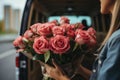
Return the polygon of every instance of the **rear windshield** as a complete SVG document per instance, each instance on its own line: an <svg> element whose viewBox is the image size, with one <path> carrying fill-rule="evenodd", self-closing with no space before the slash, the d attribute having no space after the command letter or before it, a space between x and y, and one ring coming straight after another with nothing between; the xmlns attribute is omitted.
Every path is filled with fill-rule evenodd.
<svg viewBox="0 0 120 80"><path fill-rule="evenodd" d="M91 26L92 25L92 21L90 16L76 16L72 15L74 16L65 16L69 18L71 24L77 23L78 22L87 24L85 25L87 26ZM56 20L60 21L59 20L61 16L50 16L48 19L48 21Z"/></svg>

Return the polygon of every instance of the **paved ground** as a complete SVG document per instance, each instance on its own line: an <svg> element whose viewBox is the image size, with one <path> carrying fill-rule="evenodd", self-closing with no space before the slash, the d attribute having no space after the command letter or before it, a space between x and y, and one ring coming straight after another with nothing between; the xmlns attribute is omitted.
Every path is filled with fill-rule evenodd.
<svg viewBox="0 0 120 80"><path fill-rule="evenodd" d="M16 55L15 51L14 46L13 48L12 42L4 42L0 43L0 80L15 80L16 77L15 73L16 75L15 68L16 70L15 65L15 53Z"/></svg>

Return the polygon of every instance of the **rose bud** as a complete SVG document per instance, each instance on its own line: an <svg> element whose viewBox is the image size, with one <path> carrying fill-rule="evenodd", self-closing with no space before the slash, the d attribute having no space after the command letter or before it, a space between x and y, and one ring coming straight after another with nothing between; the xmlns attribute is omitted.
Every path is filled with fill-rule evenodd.
<svg viewBox="0 0 120 80"><path fill-rule="evenodd" d="M42 36L47 36L51 34L52 33L51 28L55 26L55 25L50 23L46 23L44 24L43 24L39 27L37 27L37 33Z"/></svg>
<svg viewBox="0 0 120 80"><path fill-rule="evenodd" d="M24 36L22 39L24 43L25 42L28 43L29 42L28 39L27 40Z"/></svg>
<svg viewBox="0 0 120 80"><path fill-rule="evenodd" d="M75 26L70 24L65 23L67 24L63 24L60 26L66 30L66 31L70 30L74 30L75 28Z"/></svg>
<svg viewBox="0 0 120 80"><path fill-rule="evenodd" d="M37 33L37 27L40 27L41 25L41 23L37 23L31 26L30 27L31 31L35 33Z"/></svg>
<svg viewBox="0 0 120 80"><path fill-rule="evenodd" d="M95 37L96 33L96 32L92 27L87 30L87 31L90 35Z"/></svg>
<svg viewBox="0 0 120 80"><path fill-rule="evenodd" d="M65 29L60 26L56 26L52 28L52 32L54 36L57 35L64 35L65 33Z"/></svg>
<svg viewBox="0 0 120 80"><path fill-rule="evenodd" d="M34 40L32 38L34 34L31 30L27 30L24 34L24 37L28 40Z"/></svg>
<svg viewBox="0 0 120 80"><path fill-rule="evenodd" d="M23 40L22 41L23 37L21 36L20 36L14 40L13 43L13 45L16 47L20 47L18 48L24 49L25 47Z"/></svg>
<svg viewBox="0 0 120 80"><path fill-rule="evenodd" d="M62 16L60 19L60 24L63 24L68 23L69 25L69 19L66 17Z"/></svg>
<svg viewBox="0 0 120 80"><path fill-rule="evenodd" d="M52 20L54 21L48 22L54 24L56 27L58 25L58 21L56 20Z"/></svg>
<svg viewBox="0 0 120 80"><path fill-rule="evenodd" d="M74 30L68 30L67 32L67 36L73 39L74 39L75 35L75 34Z"/></svg>

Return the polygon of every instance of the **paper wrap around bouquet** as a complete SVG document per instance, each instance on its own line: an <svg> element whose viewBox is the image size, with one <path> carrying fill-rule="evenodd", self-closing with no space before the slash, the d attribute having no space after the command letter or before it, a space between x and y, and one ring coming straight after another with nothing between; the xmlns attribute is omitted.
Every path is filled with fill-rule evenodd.
<svg viewBox="0 0 120 80"><path fill-rule="evenodd" d="M17 52L22 52L28 57L34 60L39 60L44 63L50 64L51 66L51 59L54 59L58 64L62 65L66 65L73 62L76 58L89 51L95 46L96 42L96 31L91 27L86 30L86 26L82 25L84 24L78 23L74 24L70 24L70 20L66 17L61 17L59 22L56 20L50 22L42 23L36 23L29 27L24 34L15 39L15 40L13 43L16 48L17 48ZM71 74L68 75L71 76Z"/></svg>

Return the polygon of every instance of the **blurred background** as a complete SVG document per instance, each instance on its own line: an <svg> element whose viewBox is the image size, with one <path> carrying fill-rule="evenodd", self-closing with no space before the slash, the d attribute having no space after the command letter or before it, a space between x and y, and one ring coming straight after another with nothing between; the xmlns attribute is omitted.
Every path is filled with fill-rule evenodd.
<svg viewBox="0 0 120 80"><path fill-rule="evenodd" d="M12 44L12 42L19 34L21 20L23 12L23 11L25 4L26 0L0 0L0 80L16 80L15 74L18 74L15 71L16 67L15 69L15 54L17 55L15 50Z"/></svg>

